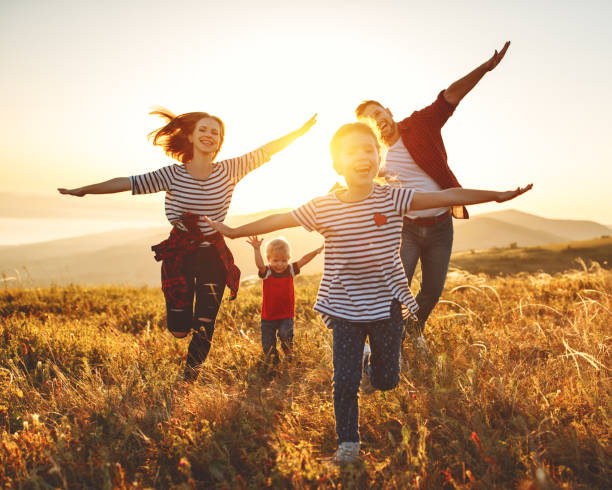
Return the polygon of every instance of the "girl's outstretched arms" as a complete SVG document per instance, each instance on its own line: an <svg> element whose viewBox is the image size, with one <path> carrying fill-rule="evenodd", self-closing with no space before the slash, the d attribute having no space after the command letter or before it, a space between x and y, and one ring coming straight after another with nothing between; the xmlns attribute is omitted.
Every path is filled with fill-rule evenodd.
<svg viewBox="0 0 612 490"><path fill-rule="evenodd" d="M510 200L530 190L534 184L530 184L522 188L518 186L515 190L502 192L483 190L456 188L446 189L441 191L429 192L422 192L416 191L412 200L410 210L417 210L441 207L446 207L475 204L494 201L498 202L502 202Z"/></svg>
<svg viewBox="0 0 612 490"><path fill-rule="evenodd" d="M263 147L267 154L270 156L280 151L286 147L298 138L302 136L315 124L316 120L317 114L315 114L300 128L278 139L263 145Z"/></svg>
<svg viewBox="0 0 612 490"><path fill-rule="evenodd" d="M58 191L62 194L72 195L81 197L87 194L106 194L127 191L131 189L131 184L128 177L119 177L107 181L73 189L58 188Z"/></svg>
<svg viewBox="0 0 612 490"><path fill-rule="evenodd" d="M285 213L273 214L253 222L234 228L228 226L221 222L214 221L206 216L204 218L209 225L214 229L229 238L235 238L265 234L274 231L285 228L296 227L300 225L290 212Z"/></svg>

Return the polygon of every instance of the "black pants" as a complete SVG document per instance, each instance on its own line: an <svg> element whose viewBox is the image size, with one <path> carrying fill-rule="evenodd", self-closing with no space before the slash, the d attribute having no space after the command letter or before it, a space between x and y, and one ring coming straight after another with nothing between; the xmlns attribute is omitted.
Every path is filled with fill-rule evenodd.
<svg viewBox="0 0 612 490"><path fill-rule="evenodd" d="M217 250L213 246L201 247L184 258L183 272L188 284L190 298L192 303L195 296L195 305L184 309L170 308L167 304L167 321L168 329L172 332L187 332L194 330L188 349L185 371L185 379L192 379L198 376L195 368L204 362L210 350L215 324L216 317L219 310L225 287L226 270L220 259Z"/></svg>

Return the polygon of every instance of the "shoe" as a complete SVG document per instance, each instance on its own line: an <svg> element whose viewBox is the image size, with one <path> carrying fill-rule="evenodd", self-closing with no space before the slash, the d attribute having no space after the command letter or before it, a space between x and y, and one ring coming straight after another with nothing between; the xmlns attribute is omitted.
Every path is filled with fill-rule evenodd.
<svg viewBox="0 0 612 490"><path fill-rule="evenodd" d="M335 453L331 460L332 463L342 466L360 461L360 442L344 442L339 444L338 448Z"/></svg>
<svg viewBox="0 0 612 490"><path fill-rule="evenodd" d="M370 363L371 349L368 343L365 343L362 361L362 375L360 383L360 391L365 394L372 394L375 390L371 382L371 368Z"/></svg>

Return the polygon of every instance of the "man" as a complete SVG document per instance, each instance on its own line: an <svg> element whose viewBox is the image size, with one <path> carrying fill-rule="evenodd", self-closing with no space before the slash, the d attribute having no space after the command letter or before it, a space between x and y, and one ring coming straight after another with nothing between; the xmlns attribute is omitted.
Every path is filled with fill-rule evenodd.
<svg viewBox="0 0 612 490"><path fill-rule="evenodd" d="M446 153L441 135L441 129L459 103L485 75L499 64L505 55L511 42L506 42L502 49L467 75L453 83L439 94L433 104L419 111L415 111L411 116L399 122L395 122L391 111L379 102L371 100L365 101L356 108L356 114L359 119L369 119L375 122L383 139L389 148L384 166L380 174L388 178L397 179L402 187L410 187L422 191L432 191L461 186L448 166ZM423 333L426 321L437 303L442 292L446 277L452 248L453 236L452 218L468 218L466 207L456 207L452 209L440 208L410 212L404 219L400 253L407 278L410 285L418 261L421 260L422 277L421 288L416 298L419 308L417 315L418 323L414 325L416 346L423 352L428 352Z"/></svg>

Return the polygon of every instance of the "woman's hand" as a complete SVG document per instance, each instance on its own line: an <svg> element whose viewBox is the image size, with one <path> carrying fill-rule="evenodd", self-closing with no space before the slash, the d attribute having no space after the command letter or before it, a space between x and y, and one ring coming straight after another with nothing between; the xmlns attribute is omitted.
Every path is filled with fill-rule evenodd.
<svg viewBox="0 0 612 490"><path fill-rule="evenodd" d="M59 194L71 195L79 197L83 197L87 193L82 189L84 188L67 189L63 188L58 188L57 190L61 193Z"/></svg>
<svg viewBox="0 0 612 490"><path fill-rule="evenodd" d="M314 114L304 125L295 132L297 137L303 136L305 133L309 131L316 122L316 119L318 114Z"/></svg>
<svg viewBox="0 0 612 490"><path fill-rule="evenodd" d="M208 216L204 216L203 218L209 226L218 232L225 236L229 238L236 238L235 229L228 226L221 222L211 220Z"/></svg>
<svg viewBox="0 0 612 490"><path fill-rule="evenodd" d="M258 250L260 249L263 242L263 239L259 239L259 237L257 236L251 236L247 239L247 243L251 245L254 249Z"/></svg>
<svg viewBox="0 0 612 490"><path fill-rule="evenodd" d="M529 184L528 186L522 187L518 187L514 190L511 191L499 192L496 197L496 202L504 202L513 199L522 194L532 189L533 184Z"/></svg>

